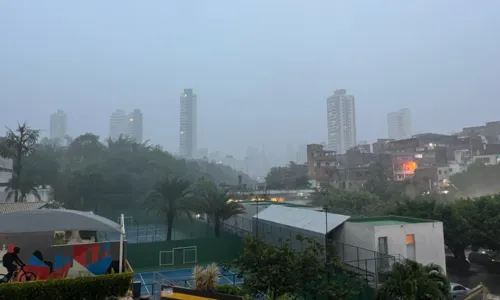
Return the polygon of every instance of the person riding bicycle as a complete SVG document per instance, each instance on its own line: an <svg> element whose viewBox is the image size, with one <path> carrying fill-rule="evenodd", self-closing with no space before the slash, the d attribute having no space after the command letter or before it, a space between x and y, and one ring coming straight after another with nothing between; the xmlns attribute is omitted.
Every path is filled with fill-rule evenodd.
<svg viewBox="0 0 500 300"><path fill-rule="evenodd" d="M20 252L20 248L19 247L15 247L13 252L10 252L6 253L3 257L3 265L8 271L8 272L4 279L6 281L10 280L10 279L14 274L17 270L19 268L23 268L25 265L22 261L18 256Z"/></svg>

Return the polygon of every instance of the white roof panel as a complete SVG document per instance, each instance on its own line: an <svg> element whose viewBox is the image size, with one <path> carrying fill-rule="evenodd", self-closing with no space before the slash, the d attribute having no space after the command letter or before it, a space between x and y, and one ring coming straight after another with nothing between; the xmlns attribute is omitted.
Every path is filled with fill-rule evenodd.
<svg viewBox="0 0 500 300"><path fill-rule="evenodd" d="M329 232L341 225L348 220L351 216L329 213L326 214L327 223L325 226L325 213L307 209L289 207L278 205L270 205L269 207L259 213L258 216L259 220L263 220L280 224L291 227L322 234L326 234L326 226L328 226L328 232ZM253 218L257 218L255 214Z"/></svg>

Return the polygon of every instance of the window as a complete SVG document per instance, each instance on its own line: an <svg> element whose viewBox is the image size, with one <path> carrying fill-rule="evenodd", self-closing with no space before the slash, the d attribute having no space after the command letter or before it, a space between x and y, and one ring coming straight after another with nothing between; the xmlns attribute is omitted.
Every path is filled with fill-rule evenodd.
<svg viewBox="0 0 500 300"><path fill-rule="evenodd" d="M406 237L406 243L407 245L411 245L415 244L414 235L415 234L407 234Z"/></svg>
<svg viewBox="0 0 500 300"><path fill-rule="evenodd" d="M465 291L466 289L466 288L460 285L457 285L453 287L453 291Z"/></svg>
<svg viewBox="0 0 500 300"><path fill-rule="evenodd" d="M407 259L416 260L415 238L414 234L407 234L406 237L406 257Z"/></svg>

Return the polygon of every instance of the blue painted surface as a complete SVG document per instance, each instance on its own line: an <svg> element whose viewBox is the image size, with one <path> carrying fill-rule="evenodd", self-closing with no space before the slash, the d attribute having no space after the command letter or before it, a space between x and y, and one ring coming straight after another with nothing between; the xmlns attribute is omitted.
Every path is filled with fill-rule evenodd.
<svg viewBox="0 0 500 300"><path fill-rule="evenodd" d="M175 282L179 286L191 287L193 282L193 278L192 269L179 269L181 270L176 270L156 271L160 275L157 277L164 277L169 280ZM136 273L134 276L134 281L141 281L141 296L150 295L159 295L160 290L161 286L157 283L153 288L154 278L154 272L146 272L142 273ZM221 270L222 275L219 279L219 284L222 285L226 284L230 285L234 284L239 285L243 283L243 278L237 278L236 274L230 271L226 271L224 272Z"/></svg>

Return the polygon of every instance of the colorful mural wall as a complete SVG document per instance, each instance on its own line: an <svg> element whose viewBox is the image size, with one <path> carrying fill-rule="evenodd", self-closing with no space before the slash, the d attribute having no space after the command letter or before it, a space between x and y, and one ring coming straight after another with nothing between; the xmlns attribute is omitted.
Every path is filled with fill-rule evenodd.
<svg viewBox="0 0 500 300"><path fill-rule="evenodd" d="M17 238L9 238L11 243L1 243L6 241L0 236L0 274L7 274L7 271L2 262L4 255L9 252L13 252L16 246L20 248L19 257L26 265L22 271L35 273L37 280L41 280L70 277L75 277L99 275L110 273L113 268L116 273L118 270L119 248L119 242L92 243L84 244L58 245L45 245L38 240L38 246L35 240L30 243L30 239L25 237L17 243L13 243ZM20 272L18 280L22 278Z"/></svg>

